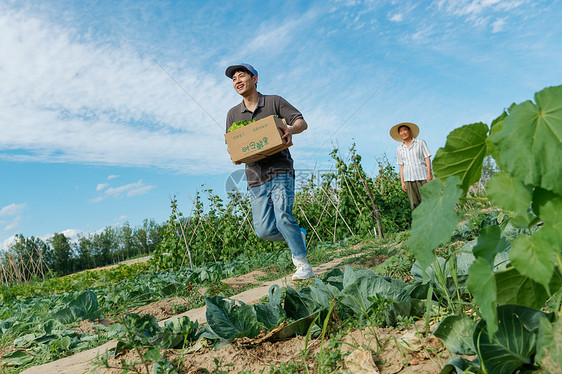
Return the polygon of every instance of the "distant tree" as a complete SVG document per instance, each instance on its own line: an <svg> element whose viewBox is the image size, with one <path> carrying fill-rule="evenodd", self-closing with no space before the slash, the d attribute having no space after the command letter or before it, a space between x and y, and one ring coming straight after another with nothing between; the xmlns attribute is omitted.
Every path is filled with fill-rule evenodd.
<svg viewBox="0 0 562 374"><path fill-rule="evenodd" d="M78 269L81 270L89 269L97 267L96 260L93 254L93 244L90 236L79 236L78 241L76 245L77 258L78 264Z"/></svg>
<svg viewBox="0 0 562 374"><path fill-rule="evenodd" d="M48 240L54 254L54 262L51 269L57 271L59 274L64 275L71 273L73 271L71 258L72 254L72 247L69 239L62 233L55 233L54 236L49 239Z"/></svg>
<svg viewBox="0 0 562 374"><path fill-rule="evenodd" d="M157 245L161 240L161 236L159 232L160 226L153 220L144 219L142 227L137 228L134 233L135 241L138 251L137 255L142 254L148 254L152 253L155 249Z"/></svg>
<svg viewBox="0 0 562 374"><path fill-rule="evenodd" d="M121 260L133 257L137 254L137 249L135 245L133 229L130 226L128 222L124 222L126 223L120 228L117 238L120 242L119 244L121 255Z"/></svg>
<svg viewBox="0 0 562 374"><path fill-rule="evenodd" d="M116 259L115 254L118 248L118 238L116 234L116 230L112 227L106 227L103 232L98 234L94 234L93 239L93 254L96 259L98 266L102 266L114 263Z"/></svg>

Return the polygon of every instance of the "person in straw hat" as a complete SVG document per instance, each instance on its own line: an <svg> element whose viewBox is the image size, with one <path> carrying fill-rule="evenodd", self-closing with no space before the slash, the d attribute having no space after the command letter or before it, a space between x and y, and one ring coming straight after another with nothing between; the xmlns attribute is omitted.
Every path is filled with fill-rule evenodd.
<svg viewBox="0 0 562 374"><path fill-rule="evenodd" d="M407 192L413 211L421 202L421 197L420 190L421 186L433 178L430 158L431 154L424 140L417 138L419 132L419 128L416 124L408 122L404 122L394 125L390 130L390 134L393 139L401 143L397 149L397 162L399 166L399 171L402 189Z"/></svg>

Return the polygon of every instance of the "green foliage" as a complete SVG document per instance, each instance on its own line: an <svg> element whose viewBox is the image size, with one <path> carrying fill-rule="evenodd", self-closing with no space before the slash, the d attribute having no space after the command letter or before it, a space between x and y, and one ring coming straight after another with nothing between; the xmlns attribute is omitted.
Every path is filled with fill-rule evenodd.
<svg viewBox="0 0 562 374"><path fill-rule="evenodd" d="M562 196L562 186L560 182L562 175L562 168L553 166L562 158L562 107L560 103L562 96L562 86L546 88L535 94L535 103L527 101L517 105L512 105L509 109L509 115L504 118L502 130L492 136L492 142L497 148L499 152L499 164L516 179L529 186L538 187Z"/></svg>
<svg viewBox="0 0 562 374"><path fill-rule="evenodd" d="M529 209L532 199L532 188L513 178L506 172L500 172L492 177L487 186L487 194L498 206L504 210L512 212L519 215L523 220L522 225L527 226L532 222L535 217Z"/></svg>
<svg viewBox="0 0 562 374"><path fill-rule="evenodd" d="M227 132L230 132L243 127L253 122L257 121L258 120L254 118L253 121L243 120L237 122L233 122L231 126L229 128Z"/></svg>
<svg viewBox="0 0 562 374"><path fill-rule="evenodd" d="M460 187L466 195L469 186L477 182L481 176L483 162L486 152L486 142L488 130L488 126L483 123L475 123L477 124L468 125L455 129L448 135L445 147L438 150L435 156L435 160L433 164L434 173L436 177L442 180L446 180L451 176L458 176L461 182Z"/></svg>
<svg viewBox="0 0 562 374"><path fill-rule="evenodd" d="M344 160L336 148L331 154L335 164L335 170L324 174L317 180L311 177L296 193L293 211L298 222L308 231L307 244L309 248L319 242L327 241L336 242L349 238L373 237L378 234L376 215L380 217L382 232L389 233L408 229L411 218L408 199L400 187L399 177L387 160L379 162L380 169L376 178L369 177L362 168L361 159L353 146L349 152L349 160ZM161 228L161 240L150 263L157 270L172 268L179 269L191 262L196 265L225 260L241 256L253 256L265 253L273 253L286 247L286 243L263 241L255 235L249 194L229 193L225 202L209 188L195 196L192 210L188 216L180 212L175 197L171 201L171 214L169 219Z"/></svg>
<svg viewBox="0 0 562 374"><path fill-rule="evenodd" d="M254 308L241 302L237 306L235 301L228 301L219 296L214 296L206 299L207 308L206 311L206 318L212 333L221 340L224 340L229 342L237 338L243 337L254 338L259 332L261 325L258 321ZM212 338L212 335L208 335L207 338Z"/></svg>
<svg viewBox="0 0 562 374"><path fill-rule="evenodd" d="M492 177L487 190L490 201L504 210L506 220L499 228L484 228L473 251L476 258L470 268L467 284L482 318L476 328L474 341L482 368L488 372L509 373L519 369L533 368L539 322L544 313L526 307L541 308L548 297L561 289L562 247L562 168L557 167L562 156L562 86L546 88L535 95L535 103L528 101L511 107L492 123L491 130L487 132L483 124L468 125L452 132L443 150L438 151L434 164L442 166L436 174L446 186L459 184L458 174L462 176L461 186L463 191L474 181L474 176L480 174L482 157L492 155L502 172ZM449 239L448 229L430 231L434 238L427 239L423 231L448 225L455 218L456 210L454 205L467 199L464 194L451 193L445 212L437 207L429 184L422 191L423 202L414 213L412 236L409 242L418 261L423 264L430 263L439 244ZM456 173L448 171L445 165L460 165ZM495 266L499 257L504 264L503 270ZM474 365L455 361L459 368ZM467 141L459 141L459 134L464 134ZM515 302L523 305L504 305ZM479 133L472 137L470 132ZM504 259L505 253L509 253L508 258Z"/></svg>
<svg viewBox="0 0 562 374"><path fill-rule="evenodd" d="M492 336L488 332L485 321L481 320L478 324L474 332L474 343L478 348L479 355L481 359L483 367L490 373L513 373L526 365L531 365L533 361L532 359L536 351L536 345L540 320L546 317L545 313L532 309L514 305L500 306L497 311L498 319L498 327L497 334Z"/></svg>
<svg viewBox="0 0 562 374"><path fill-rule="evenodd" d="M540 320L539 332L537 346L537 352L536 359L547 372L551 373L562 372L562 318L558 318L556 322L551 323L548 319L544 318Z"/></svg>
<svg viewBox="0 0 562 374"><path fill-rule="evenodd" d="M467 282L467 287L474 297L474 301L480 308L480 312L484 320L489 321L497 321L497 316L496 311L497 295L496 284L493 271L490 265L490 263L483 258L479 258L471 265L469 272L469 278ZM488 323L488 335L493 336L497 330L497 325L494 323Z"/></svg>
<svg viewBox="0 0 562 374"><path fill-rule="evenodd" d="M301 192L297 194L295 201L295 218L304 225L313 241L336 241L348 237L356 237L360 238L376 236L378 232L376 219L377 211L380 218L383 235L404 230L409 228L411 218L408 198L401 189L399 176L387 159L379 160L379 171L376 178L370 178L363 169L361 162L362 158L358 155L354 145L349 150L347 161L336 148L330 153L335 163L335 171L322 174L319 182L312 178L302 188ZM306 223L311 224L310 228Z"/></svg>
<svg viewBox="0 0 562 374"><path fill-rule="evenodd" d="M510 267L505 270L495 273L495 281L497 289L503 290L497 296L497 301L498 305L514 304L539 309L544 306L545 302L549 299L550 295L544 287L530 278L520 273L514 267ZM562 286L562 276L558 269L553 276L550 285L550 289L560 289Z"/></svg>
<svg viewBox="0 0 562 374"><path fill-rule="evenodd" d="M461 189L457 188L460 181L457 175L447 179L445 186L440 180L435 179L424 185L421 190L422 196L422 203L413 213L413 222L411 236L407 243L407 245L412 251L419 262L424 270L435 260L435 255L432 251L439 245L448 241L459 220L459 219L454 209L458 200L461 195Z"/></svg>
<svg viewBox="0 0 562 374"><path fill-rule="evenodd" d="M447 348L453 353L459 355L471 355L476 354L476 351L472 337L477 323L470 317L463 315L450 315L442 319L433 335L443 340Z"/></svg>
<svg viewBox="0 0 562 374"><path fill-rule="evenodd" d="M53 317L60 321L60 323L67 324L83 319L94 319L100 317L99 308L97 297L93 291L87 290L78 294L74 300L70 301L67 305L57 310L53 310Z"/></svg>

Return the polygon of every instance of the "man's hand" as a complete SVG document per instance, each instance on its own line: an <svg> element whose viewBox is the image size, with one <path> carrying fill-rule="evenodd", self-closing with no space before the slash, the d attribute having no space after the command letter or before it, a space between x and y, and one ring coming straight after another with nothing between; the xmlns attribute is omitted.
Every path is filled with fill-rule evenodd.
<svg viewBox="0 0 562 374"><path fill-rule="evenodd" d="M283 133L282 138L283 139L285 140L285 144L289 146L293 144L292 141L292 136L296 134L298 134L306 130L308 126L306 122L303 118L297 118L291 126L287 127L286 129L281 127L280 128Z"/></svg>
<svg viewBox="0 0 562 374"><path fill-rule="evenodd" d="M431 164L431 162L430 157L426 157L424 160L426 165L427 171L426 181L429 182L433 179Z"/></svg>
<svg viewBox="0 0 562 374"><path fill-rule="evenodd" d="M407 192L406 186L405 182L401 182L401 186L404 192Z"/></svg>
<svg viewBox="0 0 562 374"><path fill-rule="evenodd" d="M234 163L232 164L239 165L243 163L239 161L234 161L232 160L232 156L230 152L229 148L227 145L227 150L230 156L231 160Z"/></svg>
<svg viewBox="0 0 562 374"><path fill-rule="evenodd" d="M288 127L279 127L279 129L283 134L281 137L284 141L287 146L289 146L293 145L292 140L292 135L293 135L290 129L292 128Z"/></svg>

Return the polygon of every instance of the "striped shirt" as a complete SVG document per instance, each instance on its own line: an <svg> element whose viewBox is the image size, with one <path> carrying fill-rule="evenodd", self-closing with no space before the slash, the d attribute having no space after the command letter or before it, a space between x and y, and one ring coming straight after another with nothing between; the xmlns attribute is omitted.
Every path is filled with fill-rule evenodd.
<svg viewBox="0 0 562 374"><path fill-rule="evenodd" d="M404 165L403 171L404 177L404 181L426 180L427 176L427 167L425 163L425 158L432 156L424 140L414 138L409 148L403 143L397 147L397 163L400 165Z"/></svg>

